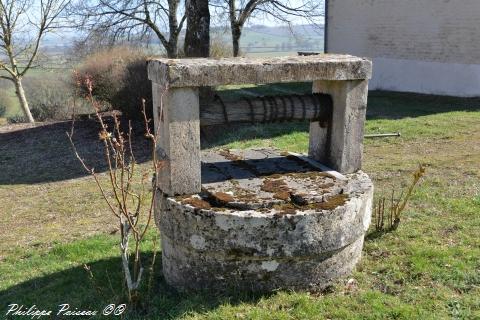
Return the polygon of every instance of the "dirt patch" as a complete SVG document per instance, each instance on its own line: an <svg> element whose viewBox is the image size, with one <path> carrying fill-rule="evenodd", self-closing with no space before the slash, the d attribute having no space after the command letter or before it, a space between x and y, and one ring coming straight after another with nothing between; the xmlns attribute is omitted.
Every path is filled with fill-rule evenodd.
<svg viewBox="0 0 480 320"><path fill-rule="evenodd" d="M44 123L38 122L36 123L23 123L9 124L1 125L0 128L0 133L11 133L17 131L34 128L36 127L40 127L44 125L49 123Z"/></svg>

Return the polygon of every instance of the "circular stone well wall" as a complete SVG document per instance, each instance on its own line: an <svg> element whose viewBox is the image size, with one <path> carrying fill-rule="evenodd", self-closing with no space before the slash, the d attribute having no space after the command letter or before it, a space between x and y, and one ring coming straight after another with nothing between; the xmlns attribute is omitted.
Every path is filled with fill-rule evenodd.
<svg viewBox="0 0 480 320"><path fill-rule="evenodd" d="M226 152L204 154L204 167L202 171L203 192L199 194L187 197L165 197L157 190L156 220L161 232L164 277L169 284L181 291L212 290L225 291L229 290L270 291L277 289L322 290L339 277L349 274L361 257L364 235L370 223L373 193L373 185L368 176L361 171L343 176L325 173L298 158L281 156L270 150L252 150L246 154Z"/></svg>

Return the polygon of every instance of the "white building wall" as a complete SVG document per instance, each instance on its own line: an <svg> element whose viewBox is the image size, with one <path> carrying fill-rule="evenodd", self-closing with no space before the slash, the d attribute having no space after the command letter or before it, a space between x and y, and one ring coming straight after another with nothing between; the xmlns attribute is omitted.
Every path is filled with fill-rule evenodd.
<svg viewBox="0 0 480 320"><path fill-rule="evenodd" d="M327 0L327 51L333 53L348 53L371 58L373 62L373 77L370 83L370 89L376 89L465 96L480 96L480 0Z"/></svg>

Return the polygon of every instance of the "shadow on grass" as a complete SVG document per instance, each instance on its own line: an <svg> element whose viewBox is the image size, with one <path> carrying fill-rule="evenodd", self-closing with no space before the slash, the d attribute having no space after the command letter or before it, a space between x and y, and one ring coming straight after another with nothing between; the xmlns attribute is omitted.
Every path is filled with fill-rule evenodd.
<svg viewBox="0 0 480 320"><path fill-rule="evenodd" d="M378 91L370 91L368 96L367 119L396 119L417 117L456 111L476 112L480 111L480 97L474 97L470 98L447 96L420 94L404 92ZM252 96L271 95L300 94L306 94L311 93L312 84L309 82L302 82L298 83L281 83L265 85L259 85L255 87L238 88L232 89L226 88L219 91L220 96L226 101Z"/></svg>
<svg viewBox="0 0 480 320"><path fill-rule="evenodd" d="M368 99L367 120L392 119L412 118L431 115L458 111L471 112L480 112L480 98L467 98L394 92L370 91ZM221 126L203 129L204 141L204 147L214 147L236 142L248 146L249 141L256 139L269 139L297 132L308 133L308 122L286 122L285 123L263 124L250 125L252 124ZM269 94L288 94L288 92L307 93L311 89L311 84L276 84L272 86L261 86L253 88L227 90L222 92L226 99L237 99L245 95L244 91L247 90L254 95ZM275 92L276 87L281 87L283 91Z"/></svg>
<svg viewBox="0 0 480 320"><path fill-rule="evenodd" d="M202 128L202 148L211 148L234 143L238 143L248 147L248 144L257 139L270 139L291 134L295 132L308 132L308 123L294 121L296 122L291 122L268 124L257 124L253 125L249 124L243 124L223 126L207 127Z"/></svg>
<svg viewBox="0 0 480 320"><path fill-rule="evenodd" d="M368 232L365 236L365 241L373 241L379 239L388 234L396 231L397 230L386 229L384 230L375 230Z"/></svg>
<svg viewBox="0 0 480 320"><path fill-rule="evenodd" d="M480 111L480 97L468 98L408 93L380 91L370 91L368 97L367 120L382 119L395 119L410 118L457 111L476 112Z"/></svg>
<svg viewBox="0 0 480 320"><path fill-rule="evenodd" d="M71 129L71 122L67 121L40 125L10 132L0 133L0 179L0 185L29 184L52 182L83 177L88 175L74 154L66 134ZM254 126L234 126L227 129L221 128L214 128L210 130L202 130L202 147L206 148L224 145L228 143L246 141L257 139L266 139L289 134L296 131L307 131L307 123L295 122L293 123L260 125ZM107 171L107 166L105 161L103 145L98 138L98 124L91 120L75 122L74 141L80 155L88 165L95 168L95 172L100 173ZM150 141L144 138L142 124L137 124L132 144L137 163L142 163L151 160L150 148Z"/></svg>
<svg viewBox="0 0 480 320"><path fill-rule="evenodd" d="M60 304L70 304L70 310L97 310L99 315L108 304L120 305L127 302L125 291L120 285L123 280L120 257L97 261L87 264L93 275L93 280L82 266L75 267L41 277L35 278L19 284L0 292L0 298L1 306L0 313L3 317L11 304L23 305L27 308L34 305L39 309L52 310L52 314L58 312ZM231 304L252 303L259 300L262 296L249 294L216 295L211 293L183 294L176 291L166 284L161 271L161 259L157 256L154 276L151 281L152 285L149 291L147 287L149 274L144 278L142 292L142 301L137 308L133 309L127 305L127 310L125 314L127 319L178 319L190 312L201 313L207 312L227 303ZM146 266L150 263L152 256L151 252L146 258ZM106 318L99 316L94 318Z"/></svg>
<svg viewBox="0 0 480 320"><path fill-rule="evenodd" d="M40 125L9 132L0 133L0 185L17 184L31 184L57 181L87 176L86 172L76 158L66 135L71 130L71 121L66 121ZM103 146L98 138L99 126L94 120L75 121L74 141L80 155L88 165L94 167L97 173L105 172L107 168L104 158ZM150 142L143 137L143 127L138 123L134 128L135 132L133 144L134 152L137 162L141 163L150 160Z"/></svg>
<svg viewBox="0 0 480 320"><path fill-rule="evenodd" d="M30 184L56 181L82 177L87 175L73 153L65 133L70 130L70 122L58 122L10 132L0 133L0 185L15 184ZM408 117L416 117L455 111L480 112L480 98L462 98L405 93L399 93L375 91L369 93L369 102L367 110L367 119L400 119ZM232 143L238 143L247 148L256 139L271 139L297 132L308 132L308 123L302 122L286 122L273 124L243 125L233 125L208 128L202 128L202 147L207 148L220 146ZM107 168L104 161L102 145L98 139L98 126L93 120L76 122L76 130L75 141L80 154L90 166L94 167L97 172L105 172ZM293 92L301 93L310 88L310 84L301 83L299 84L278 84L271 86L261 86L246 89L254 95L269 94L286 94ZM143 137L143 125L136 125L136 134L133 143L137 162L141 163L150 160L149 141ZM245 89L220 90L220 94L228 99L236 99L242 96L246 96Z"/></svg>

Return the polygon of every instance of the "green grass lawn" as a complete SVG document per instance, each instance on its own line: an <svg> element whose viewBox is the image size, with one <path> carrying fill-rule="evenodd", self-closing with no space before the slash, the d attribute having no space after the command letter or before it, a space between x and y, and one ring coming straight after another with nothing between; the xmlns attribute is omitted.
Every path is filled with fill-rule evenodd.
<svg viewBox="0 0 480 320"><path fill-rule="evenodd" d="M401 132L401 138L369 139L365 141L364 169L374 180L377 197L406 184L419 163L427 164L427 175L415 194L397 231L380 235L371 232L366 239L363 258L356 270L349 278L355 279L353 286L346 286L347 279L342 279L326 292L319 294L280 291L269 295L236 294L229 296L201 293L194 295L179 294L168 288L162 278L160 252L156 257L153 286L143 288L145 303L137 310L129 310L126 319L480 319L480 100L396 93L370 92L366 133ZM64 132L69 126L62 123L11 132L0 131L0 235L0 318L4 317L8 303L14 303L56 310L58 304L69 303L73 308L102 310L108 303L125 303L121 285L121 269L115 227L92 181L82 173L70 152ZM308 138L307 125L302 123L238 127L219 138L208 138L203 147L242 148L257 146L270 146L285 150L306 152ZM300 92L310 90L307 84L229 89L220 93L227 99L250 93L270 94L294 90ZM78 129L84 147L83 151L93 162L98 151L95 130L86 126ZM148 262L159 249L156 229L152 229L144 248ZM91 274L83 268L88 264Z"/></svg>

